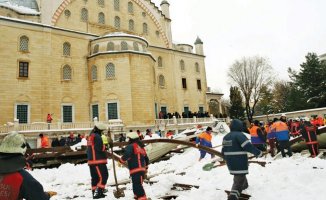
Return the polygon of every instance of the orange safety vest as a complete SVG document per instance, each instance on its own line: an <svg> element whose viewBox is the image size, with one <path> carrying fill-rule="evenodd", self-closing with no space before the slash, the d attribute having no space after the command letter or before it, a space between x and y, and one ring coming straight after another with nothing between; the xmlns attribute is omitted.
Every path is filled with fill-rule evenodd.
<svg viewBox="0 0 326 200"><path fill-rule="evenodd" d="M48 137L44 136L41 138L41 148L48 148L49 146L49 144Z"/></svg>

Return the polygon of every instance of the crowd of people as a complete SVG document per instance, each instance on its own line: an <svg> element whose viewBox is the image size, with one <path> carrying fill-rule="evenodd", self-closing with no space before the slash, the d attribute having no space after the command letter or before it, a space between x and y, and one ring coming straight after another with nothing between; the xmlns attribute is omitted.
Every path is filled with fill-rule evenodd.
<svg viewBox="0 0 326 200"><path fill-rule="evenodd" d="M194 112L190 111L186 112L182 112L180 116L180 113L176 112L172 113L166 113L162 111L160 111L158 116L160 120L161 119L172 119L174 117L179 118L183 117L181 118L191 118L195 117L200 118L209 117L209 113L207 112L200 112L202 111Z"/></svg>
<svg viewBox="0 0 326 200"><path fill-rule="evenodd" d="M40 147L43 148L55 147L66 146L72 146L80 142L86 136L79 134L78 133L77 138L74 133L75 132L69 132L69 136L68 137L60 136L60 137L58 136L52 139L51 144L47 135L46 135L42 133L39 134L40 142Z"/></svg>

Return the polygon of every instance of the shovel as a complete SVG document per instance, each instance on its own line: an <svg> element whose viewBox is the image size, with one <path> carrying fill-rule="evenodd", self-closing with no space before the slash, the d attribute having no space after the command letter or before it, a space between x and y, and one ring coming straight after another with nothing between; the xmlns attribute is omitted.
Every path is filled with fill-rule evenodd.
<svg viewBox="0 0 326 200"><path fill-rule="evenodd" d="M117 177L116 174L115 165L115 161L113 157L113 148L111 145L110 149L111 147L112 157L112 161L114 176L116 188L117 189L113 191L114 197L116 198L125 197L125 195L123 189L118 187Z"/></svg>

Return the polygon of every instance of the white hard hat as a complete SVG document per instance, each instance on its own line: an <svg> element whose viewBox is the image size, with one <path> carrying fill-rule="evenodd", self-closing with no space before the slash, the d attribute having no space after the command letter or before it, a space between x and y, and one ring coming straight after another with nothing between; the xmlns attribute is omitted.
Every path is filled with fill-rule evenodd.
<svg viewBox="0 0 326 200"><path fill-rule="evenodd" d="M283 113L282 112L281 117L285 117L287 116Z"/></svg>
<svg viewBox="0 0 326 200"><path fill-rule="evenodd" d="M0 153L19 153L24 155L26 151L27 147L27 145L24 136L15 131L9 133L3 140L0 145Z"/></svg>
<svg viewBox="0 0 326 200"><path fill-rule="evenodd" d="M303 120L305 121L309 121L311 120L307 117L304 117Z"/></svg>
<svg viewBox="0 0 326 200"><path fill-rule="evenodd" d="M95 126L100 130L105 130L109 127L108 126L102 123L96 123Z"/></svg>
<svg viewBox="0 0 326 200"><path fill-rule="evenodd" d="M128 132L127 134L127 138L128 137L132 139L136 139L140 137L138 135L137 132Z"/></svg>

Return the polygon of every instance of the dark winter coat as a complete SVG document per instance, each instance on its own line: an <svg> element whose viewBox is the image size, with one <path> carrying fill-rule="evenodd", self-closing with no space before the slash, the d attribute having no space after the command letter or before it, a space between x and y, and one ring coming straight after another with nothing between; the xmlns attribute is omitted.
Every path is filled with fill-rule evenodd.
<svg viewBox="0 0 326 200"><path fill-rule="evenodd" d="M309 122L304 122L304 124L300 124L299 129L300 127L300 131L302 135L306 142L306 144L315 144L319 143L317 141L317 135L316 131L317 131L316 127L314 126Z"/></svg>
<svg viewBox="0 0 326 200"><path fill-rule="evenodd" d="M93 130L90 135L87 142L87 155L88 163L89 165L106 164L107 162L107 154L105 149L105 145L103 145L103 141L102 140L100 131L96 130L95 131Z"/></svg>
<svg viewBox="0 0 326 200"><path fill-rule="evenodd" d="M0 157L0 200L16 200L20 199L33 200L46 200L50 199L49 193L44 192L42 185L35 179L25 170L23 168L25 164L25 160L22 155L12 154L13 155L5 154L1 154Z"/></svg>
<svg viewBox="0 0 326 200"><path fill-rule="evenodd" d="M224 136L223 140L223 144L222 153L227 163L227 164L230 174L236 175L241 174L248 174L248 161L247 152L249 152L255 155L256 156L261 156L262 152L252 145L243 132L242 134L243 129L243 125L241 121L236 119L234 119L231 123L230 128L231 132Z"/></svg>
<svg viewBox="0 0 326 200"><path fill-rule="evenodd" d="M120 158L120 162L124 163L127 162L128 162L128 167L130 171L130 174L133 174L139 172L145 172L149 163L149 160L143 145L139 140L135 140L130 144L126 146L124 155Z"/></svg>

